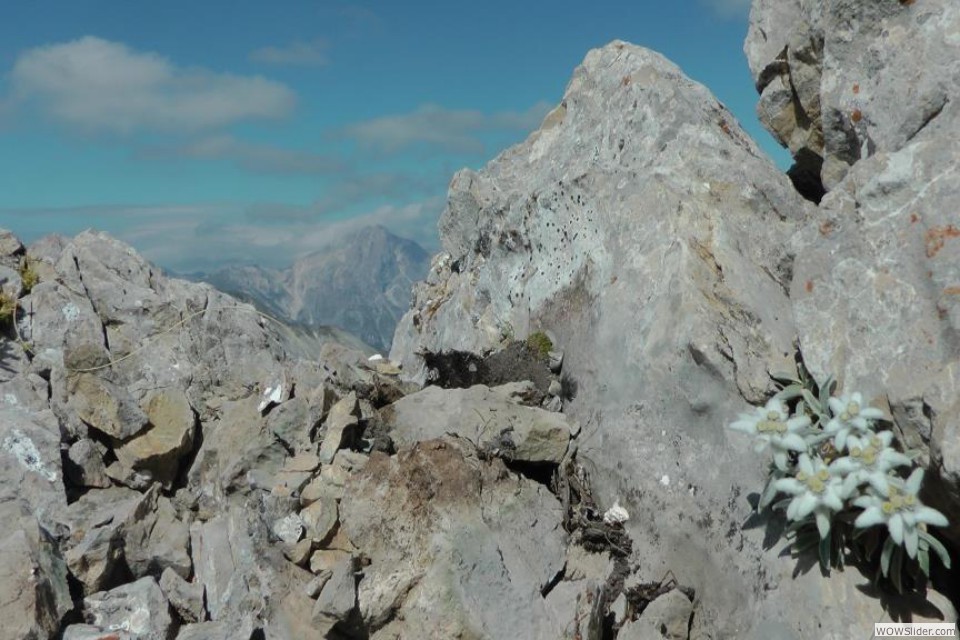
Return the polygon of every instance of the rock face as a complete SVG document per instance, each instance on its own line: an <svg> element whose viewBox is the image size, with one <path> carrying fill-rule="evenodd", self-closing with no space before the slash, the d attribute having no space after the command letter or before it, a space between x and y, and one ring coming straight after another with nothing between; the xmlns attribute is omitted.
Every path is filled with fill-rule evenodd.
<svg viewBox="0 0 960 640"><path fill-rule="evenodd" d="M462 171L454 178L440 226L443 248L397 332L391 357L403 362L405 374L421 380L433 375L421 355L459 349L479 354L498 348L506 336L551 330L564 350L563 371L577 382L578 393L563 409L582 424L583 434L575 446L605 508L617 500L633 517L625 525L633 540L633 556L651 573L671 571L697 592L696 633L711 637L803 637L829 629L841 637L883 615L880 604L857 591L858 578L847 572L826 580L815 574L794 575L794 562L763 541L762 526L745 527L752 510L747 493L761 486L764 463L724 428L747 401L756 404L773 392L769 372L792 368L798 345L819 376L829 367L855 389L864 378L850 376L848 362L875 377L879 363L861 360L890 352L846 349L845 343L875 336L891 346L916 343L929 333L948 345L946 319L914 307L908 313L932 326L893 319L897 279L887 275L903 258L899 239L868 240L894 221L867 218L862 204L903 190L903 198L886 211L909 210L911 193L952 193L936 172L952 175L946 150L930 154L928 180L911 181L911 163L894 163L882 184L874 164L872 189L847 193L848 205L831 225L852 231L832 234L822 217L832 192L818 211L765 159L713 96L655 53L618 42L590 53L569 84L562 102L527 141L505 152L480 172ZM804 66L789 89L809 98L780 137L798 150L816 149L819 132L816 75ZM939 407L954 402L956 352L946 346L935 349ZM753 23L766 13L799 30L783 36L803 41L805 24L787 3L757 3ZM936 251L950 251L949 206L930 216ZM954 38L946 9L930 9L943 38ZM854 9L878 3L830 3L868 17L894 9ZM885 312L862 302L885 295L891 322L879 323ZM933 137L939 124L886 141ZM798 64L819 65L818 51L797 50ZM946 262L926 277L952 277L955 261ZM905 295L927 296L930 285L904 285ZM850 44L850 51L868 52L869 41ZM836 318L859 318L857 327L842 326ZM911 354L901 369L916 372ZM853 244L868 262L849 256ZM771 62L784 47L769 47ZM812 291L805 270L817 274Z"/></svg>
<svg viewBox="0 0 960 640"><path fill-rule="evenodd" d="M816 151L823 159L823 183L829 190L810 224L794 238L795 274L790 293L804 359L818 377L832 373L851 388L862 389L872 400L889 406L906 445L923 451L944 481L928 498L941 508L955 511L960 505L960 346L960 230L956 213L958 174L956 133L960 124L960 6L952 2L804 2L755 2L745 49L762 93L760 115L770 129L780 129L785 137L798 135L765 105L797 76L803 76L803 97L794 96L793 104L817 104L823 116L813 127L824 141L821 148L805 143L792 152ZM815 57L800 53L813 42L820 51ZM954 521L951 537L960 544L960 522Z"/></svg>
<svg viewBox="0 0 960 640"><path fill-rule="evenodd" d="M228 268L200 277L226 292L251 301L280 318L309 328L318 329L330 325L351 333L377 350L389 350L397 322L409 306L412 284L426 275L429 265L429 256L424 249L412 241L397 237L381 226L371 226L355 232L336 247L304 256L286 270L271 270L254 267ZM347 343L340 334L335 339Z"/></svg>
<svg viewBox="0 0 960 640"><path fill-rule="evenodd" d="M794 155L808 182L821 182L825 190L836 188L852 165L874 154L899 150L925 130L932 137L951 132L958 106L952 99L960 93L960 43L956 37L960 24L960 8L948 0L925 2L830 2L823 0L755 0L745 50L761 99L758 111L762 122Z"/></svg>

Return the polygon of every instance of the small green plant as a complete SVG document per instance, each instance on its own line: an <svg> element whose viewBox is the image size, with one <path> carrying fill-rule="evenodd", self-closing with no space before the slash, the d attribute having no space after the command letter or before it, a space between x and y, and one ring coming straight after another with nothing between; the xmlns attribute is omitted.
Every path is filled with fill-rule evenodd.
<svg viewBox="0 0 960 640"><path fill-rule="evenodd" d="M529 349L540 357L545 358L553 348L553 344L549 337L543 332L539 331L529 335L526 340L526 344Z"/></svg>
<svg viewBox="0 0 960 640"><path fill-rule="evenodd" d="M877 427L885 419L881 410L863 405L862 393L835 395L836 385L832 377L821 385L800 365L798 378L775 376L781 388L764 406L740 415L730 428L755 436L758 450L771 449L773 456L769 477L758 502L758 511L770 506L784 510L789 524L786 532L796 554L817 546L821 568L842 567L848 553L860 561L873 562L879 556L877 580L886 579L901 593L906 575L912 576L914 586L921 584L917 570L929 578L931 550L946 568L950 568L950 555L942 544L926 530L928 525L946 527L949 521L942 513L919 502L924 470L916 467L913 453L902 453L893 447L893 432Z"/></svg>
<svg viewBox="0 0 960 640"><path fill-rule="evenodd" d="M13 297L4 292L0 291L0 327L5 329L13 326L17 302L16 298Z"/></svg>
<svg viewBox="0 0 960 640"><path fill-rule="evenodd" d="M40 277L34 266L33 261L25 257L20 262L19 272L22 283L23 295L29 294L35 285L39 283Z"/></svg>

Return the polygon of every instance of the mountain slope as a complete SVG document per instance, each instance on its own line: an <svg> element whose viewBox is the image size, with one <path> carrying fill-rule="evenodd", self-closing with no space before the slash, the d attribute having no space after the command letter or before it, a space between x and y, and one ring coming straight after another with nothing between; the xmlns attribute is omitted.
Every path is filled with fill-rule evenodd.
<svg viewBox="0 0 960 640"><path fill-rule="evenodd" d="M381 226L371 226L362 229L347 238L338 246L301 257L287 270L266 269L254 266L230 267L199 277L223 291L249 301L279 318L312 328L331 325L350 332L369 345L385 351L389 349L398 320L408 308L412 283L425 276L429 266L429 254L415 242L395 236Z"/></svg>

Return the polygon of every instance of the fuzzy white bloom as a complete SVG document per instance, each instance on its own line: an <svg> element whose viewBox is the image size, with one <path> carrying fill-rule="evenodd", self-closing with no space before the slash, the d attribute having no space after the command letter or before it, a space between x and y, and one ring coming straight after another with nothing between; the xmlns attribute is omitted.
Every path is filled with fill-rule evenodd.
<svg viewBox="0 0 960 640"><path fill-rule="evenodd" d="M821 539L826 538L829 534L832 513L842 511L848 494L844 493L843 479L832 474L821 458L812 458L805 453L799 456L796 476L777 480L774 484L774 489L794 496L787 509L787 518L792 521L800 521L813 513Z"/></svg>
<svg viewBox="0 0 960 640"><path fill-rule="evenodd" d="M858 497L853 501L854 505L865 509L854 522L856 527L863 528L885 524L894 542L905 546L909 556L915 558L918 550L919 540L918 526L925 524L943 527L948 525L948 520L942 513L922 504L917 497L922 483L924 471L918 468L914 471L901 488L890 483L887 495L870 494Z"/></svg>
<svg viewBox="0 0 960 640"><path fill-rule="evenodd" d="M614 505L605 512L603 518L604 523L609 525L622 524L629 520L629 514L626 509L619 505L619 501L615 501Z"/></svg>
<svg viewBox="0 0 960 640"><path fill-rule="evenodd" d="M863 406L862 394L858 392L850 394L845 394L838 398L829 398L828 402L831 412L835 415L827 423L824 428L824 432L834 437L834 446L839 451L846 451L848 444L848 440L852 435L859 439L865 437L869 438L872 434L872 422L884 417L883 412L876 408Z"/></svg>
<svg viewBox="0 0 960 640"><path fill-rule="evenodd" d="M881 495L887 495L889 488L889 472L900 466L909 466L913 463L909 457L897 451L890 446L893 438L893 432L884 431L865 438L850 436L847 442L849 455L834 460L830 465L830 471L845 476L844 485L846 494L851 495L861 486L868 485Z"/></svg>
<svg viewBox="0 0 960 640"><path fill-rule="evenodd" d="M757 452L761 451L769 446L772 450L775 466L782 471L789 470L788 455L790 451L803 452L808 450L804 435L811 423L810 418L806 416L789 417L785 407L779 398L774 397L768 401L764 407L755 409L753 413L742 413L739 419L731 424L729 428L757 436Z"/></svg>

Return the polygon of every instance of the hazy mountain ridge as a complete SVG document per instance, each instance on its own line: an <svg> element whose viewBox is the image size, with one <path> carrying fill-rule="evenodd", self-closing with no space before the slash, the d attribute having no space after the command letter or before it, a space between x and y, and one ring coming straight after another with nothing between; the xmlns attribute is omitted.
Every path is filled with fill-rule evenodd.
<svg viewBox="0 0 960 640"><path fill-rule="evenodd" d="M290 268L281 270L252 266L233 266L192 277L206 281L225 292L250 302L285 321L316 329L326 326L338 327L377 349L388 350L399 318L409 308L412 285L425 276L429 267L430 255L417 243L394 235L380 225L363 228L345 239L339 246L315 252L298 259Z"/></svg>

